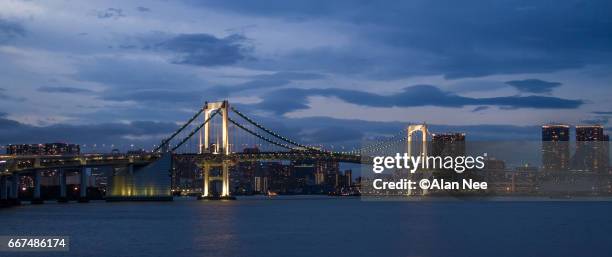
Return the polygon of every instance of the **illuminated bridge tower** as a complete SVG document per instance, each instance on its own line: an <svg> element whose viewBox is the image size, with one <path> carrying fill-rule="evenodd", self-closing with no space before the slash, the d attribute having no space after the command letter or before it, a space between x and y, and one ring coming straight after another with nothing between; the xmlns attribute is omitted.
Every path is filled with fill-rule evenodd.
<svg viewBox="0 0 612 257"><path fill-rule="evenodd" d="M409 125L407 129L407 152L408 156L412 156L413 153L412 148L412 138L416 132L420 132L422 137L421 144L421 149L420 154L422 161L426 161L428 153L427 138L429 132L426 124L420 124L418 125ZM408 189L407 195L409 196L413 194L412 190ZM424 189L422 191L423 196L427 194L428 190Z"/></svg>
<svg viewBox="0 0 612 257"><path fill-rule="evenodd" d="M422 137L422 140L420 156L421 156L425 159L427 156L427 136L429 132L428 133L427 125L425 124L422 124L418 125L409 125L407 129L407 152L408 156L412 156L412 138L415 132L420 132Z"/></svg>
<svg viewBox="0 0 612 257"><path fill-rule="evenodd" d="M229 155L231 151L230 150L229 135L228 122L229 104L227 100L219 102L205 102L203 114L204 129L203 134L200 131L199 138L199 154L216 154ZM229 176L229 166L231 165L229 160L222 160L222 174L220 178L210 176L210 172L212 165L209 163L204 163L202 166L204 172L203 177L203 189L202 198L211 198L209 185L211 179L220 179L222 182L222 191L220 197L223 198L231 199L230 193ZM210 150L210 122L205 122L210 118L212 113L218 111L222 118L221 131L221 144L216 144L214 149Z"/></svg>

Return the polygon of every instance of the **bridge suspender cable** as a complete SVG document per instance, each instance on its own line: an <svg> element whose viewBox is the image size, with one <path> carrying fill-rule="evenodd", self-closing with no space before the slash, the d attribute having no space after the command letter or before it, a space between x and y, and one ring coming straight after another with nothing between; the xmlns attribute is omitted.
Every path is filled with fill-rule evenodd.
<svg viewBox="0 0 612 257"><path fill-rule="evenodd" d="M322 150L312 147L304 145L290 139L272 131L261 125L255 121L251 119L244 114L237 110L231 106L230 105L231 110L237 114L248 122L252 124L258 128L275 137L281 140L293 145L311 150L318 151L322 151Z"/></svg>
<svg viewBox="0 0 612 257"><path fill-rule="evenodd" d="M196 119L204 110L204 108L200 108L198 112L184 124L168 138L163 140L162 141L160 145L153 150L153 152L156 152L160 150L164 145L168 143L177 135Z"/></svg>
<svg viewBox="0 0 612 257"><path fill-rule="evenodd" d="M403 141L407 138L403 137L399 139L400 140L395 141L395 138L402 135L404 132L404 130L402 130L397 133L388 139L381 142L379 142L351 151L351 153L357 153L361 154L362 153L374 151L379 150L382 148L385 148L394 143Z"/></svg>
<svg viewBox="0 0 612 257"><path fill-rule="evenodd" d="M204 122L194 129L174 147L171 150L172 152L179 148L181 146L188 140L196 133L207 123L217 114L219 113L220 109L218 109L214 111L211 116L208 117ZM198 112L201 113L201 112L202 111Z"/></svg>
<svg viewBox="0 0 612 257"><path fill-rule="evenodd" d="M228 121L229 121L238 127L251 134L265 141L278 146L281 147L291 150L299 150L288 145L276 142L257 133L253 131L238 123L232 119L228 117Z"/></svg>

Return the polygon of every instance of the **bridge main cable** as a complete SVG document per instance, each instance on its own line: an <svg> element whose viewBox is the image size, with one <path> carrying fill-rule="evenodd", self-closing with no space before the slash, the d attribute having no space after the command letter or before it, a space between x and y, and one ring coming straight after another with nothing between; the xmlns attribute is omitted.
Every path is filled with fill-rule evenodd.
<svg viewBox="0 0 612 257"><path fill-rule="evenodd" d="M168 143L183 130L201 114L204 110L204 108L200 108L199 111L184 124L168 138L163 140L161 144L152 151L155 152L156 152L160 150L164 145Z"/></svg>
<svg viewBox="0 0 612 257"><path fill-rule="evenodd" d="M258 123L239 111L232 106L230 106L231 110L238 115L253 125L269 134L283 141L296 146L310 150L324 152L323 150L308 146L301 144L297 142L272 131Z"/></svg>
<svg viewBox="0 0 612 257"><path fill-rule="evenodd" d="M263 136L249 129L230 118L228 116L228 121L229 121L238 127L251 134L269 143L291 150L299 150L299 149L291 147L290 145L279 143Z"/></svg>
<svg viewBox="0 0 612 257"><path fill-rule="evenodd" d="M217 109L201 124L197 127L192 130L189 135L188 135L179 142L176 146L171 149L172 152L179 148L181 146L188 140L196 133L207 123L217 114L218 114L220 110L218 109Z"/></svg>
<svg viewBox="0 0 612 257"><path fill-rule="evenodd" d="M400 130L400 131L389 138L376 143L371 144L349 152L351 153L362 154L368 152L375 151L386 148L387 147L392 144L399 142L405 141L406 137L404 136L398 140L395 139L399 136L403 136L400 134L404 133L404 130Z"/></svg>

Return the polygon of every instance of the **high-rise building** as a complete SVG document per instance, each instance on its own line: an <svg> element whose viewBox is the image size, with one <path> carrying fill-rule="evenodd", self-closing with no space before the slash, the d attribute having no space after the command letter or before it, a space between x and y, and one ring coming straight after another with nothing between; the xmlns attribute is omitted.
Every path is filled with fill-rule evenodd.
<svg viewBox="0 0 612 257"><path fill-rule="evenodd" d="M562 124L550 124L542 126L542 162L543 170L547 172L564 171L569 169L569 161L570 157L569 144L570 126Z"/></svg>
<svg viewBox="0 0 612 257"><path fill-rule="evenodd" d="M352 186L352 170L348 169L350 170L345 170L344 174L345 180L345 186L350 187Z"/></svg>
<svg viewBox="0 0 612 257"><path fill-rule="evenodd" d="M604 134L604 127L600 125L578 125L576 128L576 153L572 163L574 169L588 171L603 173L607 172L609 165L609 136Z"/></svg>
<svg viewBox="0 0 612 257"><path fill-rule="evenodd" d="M547 141L562 142L569 141L570 135L570 127L569 125L561 124L550 124L548 125L543 125L542 128L542 141L544 141L549 142Z"/></svg>
<svg viewBox="0 0 612 257"><path fill-rule="evenodd" d="M577 125L576 128L576 140L577 142L584 141L604 141L604 139L606 135L604 135L604 130L603 126L599 125Z"/></svg>
<svg viewBox="0 0 612 257"><path fill-rule="evenodd" d="M56 143L46 143L44 144L24 144L8 145L6 148L6 153L10 155L76 155L80 153L80 146L76 144Z"/></svg>
<svg viewBox="0 0 612 257"><path fill-rule="evenodd" d="M431 144L432 144L431 151L431 155L436 156L464 156L466 152L465 145L465 133L444 133L442 134L433 134Z"/></svg>

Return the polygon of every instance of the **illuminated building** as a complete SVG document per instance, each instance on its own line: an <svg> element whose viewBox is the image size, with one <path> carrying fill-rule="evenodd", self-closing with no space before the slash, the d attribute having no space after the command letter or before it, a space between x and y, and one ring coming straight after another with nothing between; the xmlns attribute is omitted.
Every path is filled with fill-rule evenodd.
<svg viewBox="0 0 612 257"><path fill-rule="evenodd" d="M604 134L604 127L600 125L580 125L576 127L576 153L573 162L573 168L577 170L590 171L601 173L607 172L609 165L609 137Z"/></svg>
<svg viewBox="0 0 612 257"><path fill-rule="evenodd" d="M465 146L465 133L445 133L443 134L433 134L432 139L431 156L464 156L466 151Z"/></svg>
<svg viewBox="0 0 612 257"><path fill-rule="evenodd" d="M56 143L46 143L44 144L22 144L8 145L6 148L6 153L10 155L75 155L80 154L80 146L76 144Z"/></svg>
<svg viewBox="0 0 612 257"><path fill-rule="evenodd" d="M570 125L561 124L542 125L542 164L543 170L547 172L563 171L569 169L569 155L570 157L569 145Z"/></svg>
<svg viewBox="0 0 612 257"><path fill-rule="evenodd" d="M352 170L345 170L344 174L345 178L345 184L347 187L351 187L352 185Z"/></svg>
<svg viewBox="0 0 612 257"><path fill-rule="evenodd" d="M604 130L603 126L599 125L577 125L576 128L576 140L577 142L584 141L604 141L604 139L606 135L604 135Z"/></svg>

